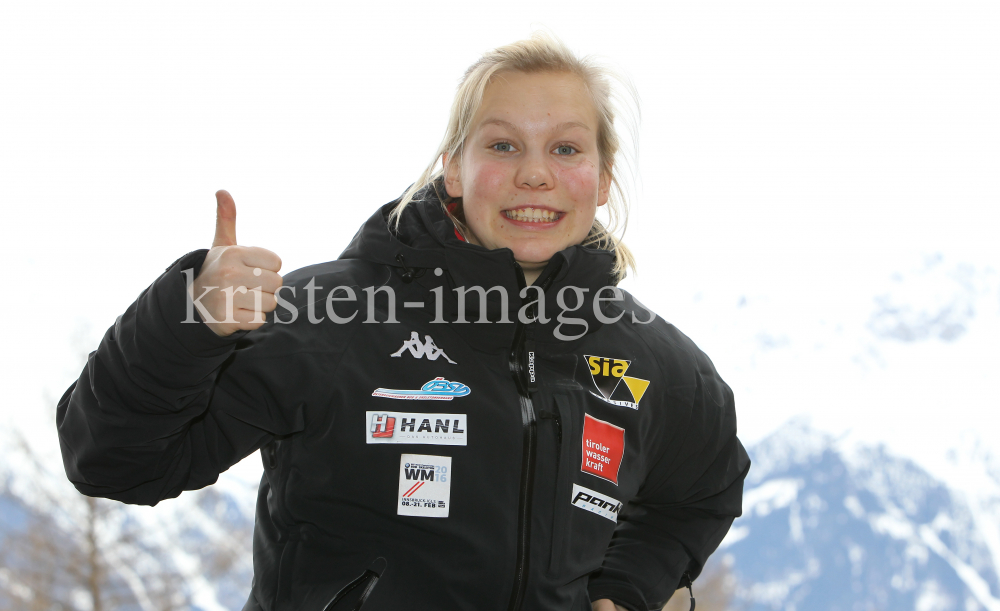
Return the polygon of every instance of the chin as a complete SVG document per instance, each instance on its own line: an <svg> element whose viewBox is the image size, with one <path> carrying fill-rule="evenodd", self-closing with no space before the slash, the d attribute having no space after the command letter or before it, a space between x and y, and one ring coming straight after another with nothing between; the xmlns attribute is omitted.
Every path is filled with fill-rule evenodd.
<svg viewBox="0 0 1000 611"><path fill-rule="evenodd" d="M554 247L540 248L536 246L529 248L512 248L515 259L524 266L537 266L541 268L558 252L563 249Z"/></svg>

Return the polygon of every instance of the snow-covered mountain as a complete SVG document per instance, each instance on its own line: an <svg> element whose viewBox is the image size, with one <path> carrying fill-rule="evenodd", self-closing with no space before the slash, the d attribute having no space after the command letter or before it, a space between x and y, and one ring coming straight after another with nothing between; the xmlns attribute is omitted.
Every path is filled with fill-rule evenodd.
<svg viewBox="0 0 1000 611"><path fill-rule="evenodd" d="M881 447L852 445L817 432L801 420L792 421L748 450L754 463L745 487L744 516L737 520L719 552L737 580L735 595L738 608L795 610L820 609L851 611L873 609L1000 611L1000 555L996 537L1000 523L1000 478L986 456L970 451L960 471L965 475L977 471L984 477L974 495L936 479L909 460L894 456Z"/></svg>

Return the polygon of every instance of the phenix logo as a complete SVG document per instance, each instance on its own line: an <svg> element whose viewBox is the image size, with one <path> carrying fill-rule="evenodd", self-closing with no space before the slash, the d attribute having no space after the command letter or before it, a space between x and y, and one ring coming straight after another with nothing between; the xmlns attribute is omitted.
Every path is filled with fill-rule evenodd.
<svg viewBox="0 0 1000 611"><path fill-rule="evenodd" d="M392 438L394 433L396 417L392 417L387 414L373 414L372 418L370 431L373 438Z"/></svg>
<svg viewBox="0 0 1000 611"><path fill-rule="evenodd" d="M446 380L442 377L437 377L422 386L420 390L400 390L384 388L378 388L373 392L372 396L394 399L413 400L450 400L454 398L467 396L471 391L470 387L460 382L453 382Z"/></svg>
<svg viewBox="0 0 1000 611"><path fill-rule="evenodd" d="M638 404L649 386L649 381L624 375L632 362L628 360L607 358L599 356L584 355L589 365L592 378L600 394L592 393L612 404L634 409L638 409ZM621 380L625 380L625 386L621 387Z"/></svg>
<svg viewBox="0 0 1000 611"><path fill-rule="evenodd" d="M455 361L451 360L444 351L436 346L430 335L424 335L425 341L421 343L417 331L412 331L409 340L405 340L401 348L396 352L390 355L390 357L401 357L404 352L408 350L413 357L419 359L425 357L430 361L434 361L443 356L445 360L452 364L457 364Z"/></svg>

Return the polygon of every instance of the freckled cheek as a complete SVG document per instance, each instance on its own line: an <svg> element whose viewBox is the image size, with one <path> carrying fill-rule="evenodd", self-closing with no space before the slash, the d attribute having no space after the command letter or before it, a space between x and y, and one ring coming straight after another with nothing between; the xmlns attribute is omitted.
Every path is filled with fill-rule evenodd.
<svg viewBox="0 0 1000 611"><path fill-rule="evenodd" d="M572 168L564 168L558 172L559 183L563 186L574 201L583 202L590 204L595 203L599 184L599 176L595 167L591 163Z"/></svg>
<svg viewBox="0 0 1000 611"><path fill-rule="evenodd" d="M488 248L494 248L499 245L493 243L489 233L499 229L498 225L507 225L498 217L498 210L503 208L511 196L504 187L511 181L506 169L498 164L483 163L475 165L463 180L465 189L464 204L466 220Z"/></svg>
<svg viewBox="0 0 1000 611"><path fill-rule="evenodd" d="M496 164L487 164L480 164L475 168L471 178L472 178L471 190L473 195L477 200L489 202L493 202L502 197L501 189L509 180L508 172L503 166Z"/></svg>

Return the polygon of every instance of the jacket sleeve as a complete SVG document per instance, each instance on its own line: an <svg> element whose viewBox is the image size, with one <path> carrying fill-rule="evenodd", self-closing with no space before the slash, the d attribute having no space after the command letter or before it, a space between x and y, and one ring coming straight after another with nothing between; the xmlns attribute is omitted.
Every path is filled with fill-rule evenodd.
<svg viewBox="0 0 1000 611"><path fill-rule="evenodd" d="M106 333L97 350L91 353L80 378L63 395L57 409L57 424L66 475L82 494L112 498L126 503L154 505L161 500L214 483L219 474L272 439L273 435L302 430L301 412L293 413L274 399L275 378L260 355L260 342L246 341L244 331L225 338L216 335L194 315L188 324L188 302L184 270L196 277L207 251L201 250L182 257L146 289Z"/></svg>
<svg viewBox="0 0 1000 611"><path fill-rule="evenodd" d="M709 359L691 344L697 361L694 389L673 389L667 396L668 412L680 416L670 421L675 433L665 433L666 444L660 446L660 455L653 458L643 485L617 526L601 569L592 575L589 584L591 600L607 598L633 611L662 608L677 588L686 586L699 575L709 555L716 550L736 517L741 515L743 483L750 465L748 456L736 435L736 419L732 391L719 377Z"/></svg>

